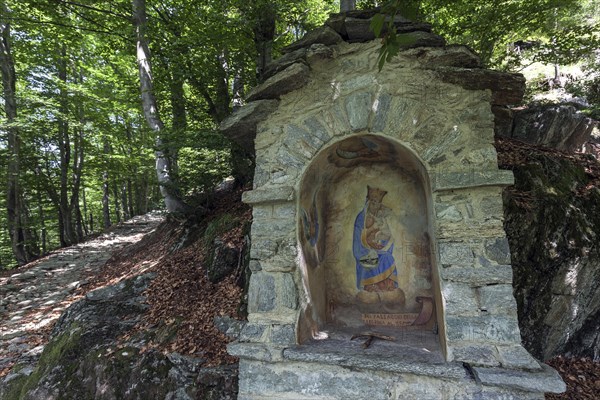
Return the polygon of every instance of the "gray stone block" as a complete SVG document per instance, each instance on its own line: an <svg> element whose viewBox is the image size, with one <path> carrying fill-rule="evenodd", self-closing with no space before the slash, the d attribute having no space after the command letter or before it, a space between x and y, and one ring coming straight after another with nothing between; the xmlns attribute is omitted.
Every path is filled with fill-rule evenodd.
<svg viewBox="0 0 600 400"><path fill-rule="evenodd" d="M497 346L497 348L502 365L507 368L512 369L542 370L542 368L539 362L538 362L531 356L527 350L520 345L516 345L514 346Z"/></svg>
<svg viewBox="0 0 600 400"><path fill-rule="evenodd" d="M287 142L284 146L280 147L277 152L276 161L280 165L282 169L289 171L290 168L300 171L308 162L310 157L305 153L303 155L302 148L297 148L293 143Z"/></svg>
<svg viewBox="0 0 600 400"><path fill-rule="evenodd" d="M278 73L272 76L259 85L252 89L247 98L248 102L265 99L276 99L285 94L291 92L304 86L308 82L309 76L309 68L303 63L299 62L291 65Z"/></svg>
<svg viewBox="0 0 600 400"><path fill-rule="evenodd" d="M269 238L254 238L251 245L250 256L251 259L265 259L269 258L273 256L277 253L277 242Z"/></svg>
<svg viewBox="0 0 600 400"><path fill-rule="evenodd" d="M547 393L561 393L566 390L566 386L556 371L547 365L543 365L543 371L537 372L533 372L495 368L474 367L473 371L484 386L500 386L528 392Z"/></svg>
<svg viewBox="0 0 600 400"><path fill-rule="evenodd" d="M474 265L474 253L472 247L468 244L461 242L441 242L438 244L439 254L439 260L442 265Z"/></svg>
<svg viewBox="0 0 600 400"><path fill-rule="evenodd" d="M250 313L257 312L265 312L272 311L275 307L276 292L275 289L275 280L273 276L263 272L252 274L250 281L248 299L248 308Z"/></svg>
<svg viewBox="0 0 600 400"><path fill-rule="evenodd" d="M504 214L504 210L503 203L501 194L496 196L484 198L481 202L480 205L481 210L486 217L487 218L503 218Z"/></svg>
<svg viewBox="0 0 600 400"><path fill-rule="evenodd" d="M307 33L302 39L287 46L282 49L282 53L288 53L296 50L302 48L307 48L314 44L318 44L331 45L339 43L343 41L342 37L336 32L328 26L323 26Z"/></svg>
<svg viewBox="0 0 600 400"><path fill-rule="evenodd" d="M304 121L304 124L308 130L310 134L318 139L323 143L328 142L332 136L327 129L318 119L314 117L310 117Z"/></svg>
<svg viewBox="0 0 600 400"><path fill-rule="evenodd" d="M500 365L499 356L496 347L492 345L483 343L479 343L475 344L452 346L453 361L465 362L471 365L494 367L499 367Z"/></svg>
<svg viewBox="0 0 600 400"><path fill-rule="evenodd" d="M288 273L281 274L281 288L279 296L280 299L279 302L282 306L294 310L298 308L298 293L297 287L292 274Z"/></svg>
<svg viewBox="0 0 600 400"><path fill-rule="evenodd" d="M321 148L325 141L321 137L321 132L317 131L314 134L295 125L289 125L284 129L287 136L284 143L291 151L308 159L312 158L317 151Z"/></svg>
<svg viewBox="0 0 600 400"><path fill-rule="evenodd" d="M462 316L447 316L446 323L446 332L449 341L474 341L496 343L520 343L521 339L518 325L516 317L481 315L476 317Z"/></svg>
<svg viewBox="0 0 600 400"><path fill-rule="evenodd" d="M443 48L432 48L414 50L403 54L417 57L424 67L433 69L441 67L452 67L475 68L481 68L481 61L477 55L471 50L468 47L460 45L450 45Z"/></svg>
<svg viewBox="0 0 600 400"><path fill-rule="evenodd" d="M269 238L277 240L290 237L296 226L296 220L273 219L271 220L257 220L252 223L251 234L254 239L259 238Z"/></svg>
<svg viewBox="0 0 600 400"><path fill-rule="evenodd" d="M259 342L263 340L266 329L266 326L262 325L247 323L242 329L239 336L239 342Z"/></svg>
<svg viewBox="0 0 600 400"><path fill-rule="evenodd" d="M499 264L511 264L511 257L509 245L508 241L506 237L487 240L485 243L485 248L486 256L493 261L497 262Z"/></svg>
<svg viewBox="0 0 600 400"><path fill-rule="evenodd" d="M244 192L242 195L242 201L247 204L257 204L264 203L283 202L295 200L295 192L293 187L289 186L262 186L262 187L249 191Z"/></svg>
<svg viewBox="0 0 600 400"><path fill-rule="evenodd" d="M263 78L267 79L271 77L281 71L296 63L304 61L306 57L307 53L307 49L303 48L299 49L283 55L277 59L267 65L263 74Z"/></svg>
<svg viewBox="0 0 600 400"><path fill-rule="evenodd" d="M464 218L461 212L455 204L443 203L441 204L436 204L435 207L436 213L436 217L440 224L461 222Z"/></svg>
<svg viewBox="0 0 600 400"><path fill-rule="evenodd" d="M466 284L462 283L444 282L443 285L442 293L445 300L447 315L458 315L471 314L477 311L478 305L475 289Z"/></svg>
<svg viewBox="0 0 600 400"><path fill-rule="evenodd" d="M278 100L258 100L249 103L240 108L235 112L229 115L220 125L219 129L224 135L242 146L246 148L254 148L254 140L256 136L257 126L258 123L265 120L269 115L277 109L279 102Z"/></svg>
<svg viewBox="0 0 600 400"><path fill-rule="evenodd" d="M296 344L296 338L295 329L294 325L274 325L271 330L271 342L275 344L284 345L289 345Z"/></svg>
<svg viewBox="0 0 600 400"><path fill-rule="evenodd" d="M477 395L468 399L487 400L544 400L545 398L544 393L538 393L526 392L518 390L512 390L508 389L496 388L484 387L475 394Z"/></svg>
<svg viewBox="0 0 600 400"><path fill-rule="evenodd" d="M369 116L371 109L371 94L364 92L356 92L346 97L345 106L349 120L350 126L353 131L359 131L367 128L368 124Z"/></svg>
<svg viewBox="0 0 600 400"><path fill-rule="evenodd" d="M292 203L283 203L279 204L273 204L273 217L280 219L290 219L295 220L296 216L296 205Z"/></svg>
<svg viewBox="0 0 600 400"><path fill-rule="evenodd" d="M525 90L525 79L523 75L482 69L475 69L453 68L438 68L438 74L439 78L446 82L456 84L468 90L484 90L489 89L492 93L492 105L505 105L520 104Z"/></svg>
<svg viewBox="0 0 600 400"><path fill-rule="evenodd" d="M257 260L250 260L249 265L250 270L253 272L257 272L262 270L262 268L260 262Z"/></svg>
<svg viewBox="0 0 600 400"><path fill-rule="evenodd" d="M278 242L278 248L277 252L281 257L295 260L298 254L297 242L295 238L284 239Z"/></svg>
<svg viewBox="0 0 600 400"><path fill-rule="evenodd" d="M246 343L234 342L227 345L228 354L241 358L240 363L240 367L248 363L248 360L271 361L282 360L282 348L271 345L259 343Z"/></svg>
<svg viewBox="0 0 600 400"><path fill-rule="evenodd" d="M372 132L381 132L385 130L387 119L388 114L390 109L392 97L386 93L382 93L375 101L375 106L373 123Z"/></svg>
<svg viewBox="0 0 600 400"><path fill-rule="evenodd" d="M507 313L516 315L517 309L517 305L513 293L513 289L512 285L504 284L499 285L483 286L478 289L480 300L480 309L488 312L492 314L496 314Z"/></svg>
<svg viewBox="0 0 600 400"><path fill-rule="evenodd" d="M455 282L463 282L475 286L481 286L493 284L512 284L513 274L511 265L491 265L487 267L470 267L452 266L442 269L441 271L442 279Z"/></svg>
<svg viewBox="0 0 600 400"><path fill-rule="evenodd" d="M421 31L413 31L415 32L399 33L397 36L401 49L407 49L421 47L440 47L445 45L445 39L438 35L429 32Z"/></svg>
<svg viewBox="0 0 600 400"><path fill-rule="evenodd" d="M434 191L440 191L460 189L488 186L508 186L514 184L514 177L512 171L502 170L497 170L481 171L473 169L469 171L460 171L456 172L436 170L436 173L431 175L432 177Z"/></svg>
<svg viewBox="0 0 600 400"><path fill-rule="evenodd" d="M306 61L310 64L312 64L319 60L330 59L334 57L334 52L331 47L321 44L318 43L311 45L307 52L306 57Z"/></svg>

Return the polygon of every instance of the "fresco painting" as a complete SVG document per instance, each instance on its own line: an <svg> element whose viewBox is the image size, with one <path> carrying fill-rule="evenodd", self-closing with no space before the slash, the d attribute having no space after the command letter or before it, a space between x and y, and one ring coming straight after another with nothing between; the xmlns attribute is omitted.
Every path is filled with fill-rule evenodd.
<svg viewBox="0 0 600 400"><path fill-rule="evenodd" d="M421 172L409 154L404 154L388 142L375 136L348 138L320 155L313 166L305 175L303 187L308 189L300 195L299 226L303 253L313 277L313 286L310 294L318 308L323 321L335 328L384 327L407 330L432 330L436 322L432 279L431 248L428 231L427 200Z"/></svg>

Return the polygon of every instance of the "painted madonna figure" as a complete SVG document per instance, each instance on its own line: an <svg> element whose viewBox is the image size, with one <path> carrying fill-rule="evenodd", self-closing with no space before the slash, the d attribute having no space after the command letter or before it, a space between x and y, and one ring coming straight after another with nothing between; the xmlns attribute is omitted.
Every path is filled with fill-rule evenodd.
<svg viewBox="0 0 600 400"><path fill-rule="evenodd" d="M386 218L391 215L391 209L383 205L382 201L387 191L367 185L367 195L365 205L362 211L357 215L354 226L353 241L353 254L356 261L356 284L359 291L357 297L360 302L368 304L379 303L388 303L403 304L405 299L403 291L398 287L398 275L397 268L393 253L394 249L394 239L387 222Z"/></svg>

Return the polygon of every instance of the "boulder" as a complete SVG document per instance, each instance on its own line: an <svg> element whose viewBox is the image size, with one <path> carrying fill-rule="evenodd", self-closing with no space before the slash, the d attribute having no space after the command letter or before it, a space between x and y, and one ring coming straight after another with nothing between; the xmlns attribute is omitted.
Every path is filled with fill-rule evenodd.
<svg viewBox="0 0 600 400"><path fill-rule="evenodd" d="M235 367L202 368L203 358L170 353L166 354L147 348L147 339L154 336L151 330L132 335L128 340L122 338L138 322L146 307L144 294L155 274L145 274L89 293L86 297L70 306L63 314L53 329L49 343L45 347L35 368L14 368L17 372L0 381L0 396L3 400L74 399L130 400L149 399L165 400L169 399L192 400L197 398L212 399L235 399L237 395L237 371Z"/></svg>
<svg viewBox="0 0 600 400"><path fill-rule="evenodd" d="M509 151L499 148L499 160L512 160L505 167L514 171L515 185L504 190L505 226L511 250L514 279L514 293L518 304L519 324L524 346L536 357L546 360L558 355L569 355L600 360L600 292L597 288L600 276L600 191L597 187L599 178L597 161L589 156L566 156L551 150L544 151L531 146L515 144ZM596 178L586 172L595 162L596 168Z"/></svg>
<svg viewBox="0 0 600 400"><path fill-rule="evenodd" d="M215 239L213 245L213 250L212 261L207 268L207 278L213 283L217 283L233 272L238 266L240 262L240 253L236 248L225 243L219 239Z"/></svg>
<svg viewBox="0 0 600 400"><path fill-rule="evenodd" d="M535 105L515 110L512 130L509 137L529 143L564 151L571 152L581 149L582 145L588 141L597 122L589 118L580 112L572 105L550 104L552 105Z"/></svg>

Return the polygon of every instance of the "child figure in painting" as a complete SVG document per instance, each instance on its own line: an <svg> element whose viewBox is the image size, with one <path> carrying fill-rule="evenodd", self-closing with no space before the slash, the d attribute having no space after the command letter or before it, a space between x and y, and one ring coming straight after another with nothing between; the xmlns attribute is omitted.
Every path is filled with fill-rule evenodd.
<svg viewBox="0 0 600 400"><path fill-rule="evenodd" d="M388 193L381 189L367 186L367 196L365 205L362 211L357 215L354 226L353 243L353 254L356 261L356 282L358 291L357 298L364 303L389 302L404 302L404 296L402 290L398 288L398 276L393 253L394 247L393 238L385 218L390 214L391 210L382 204L383 197Z"/></svg>

